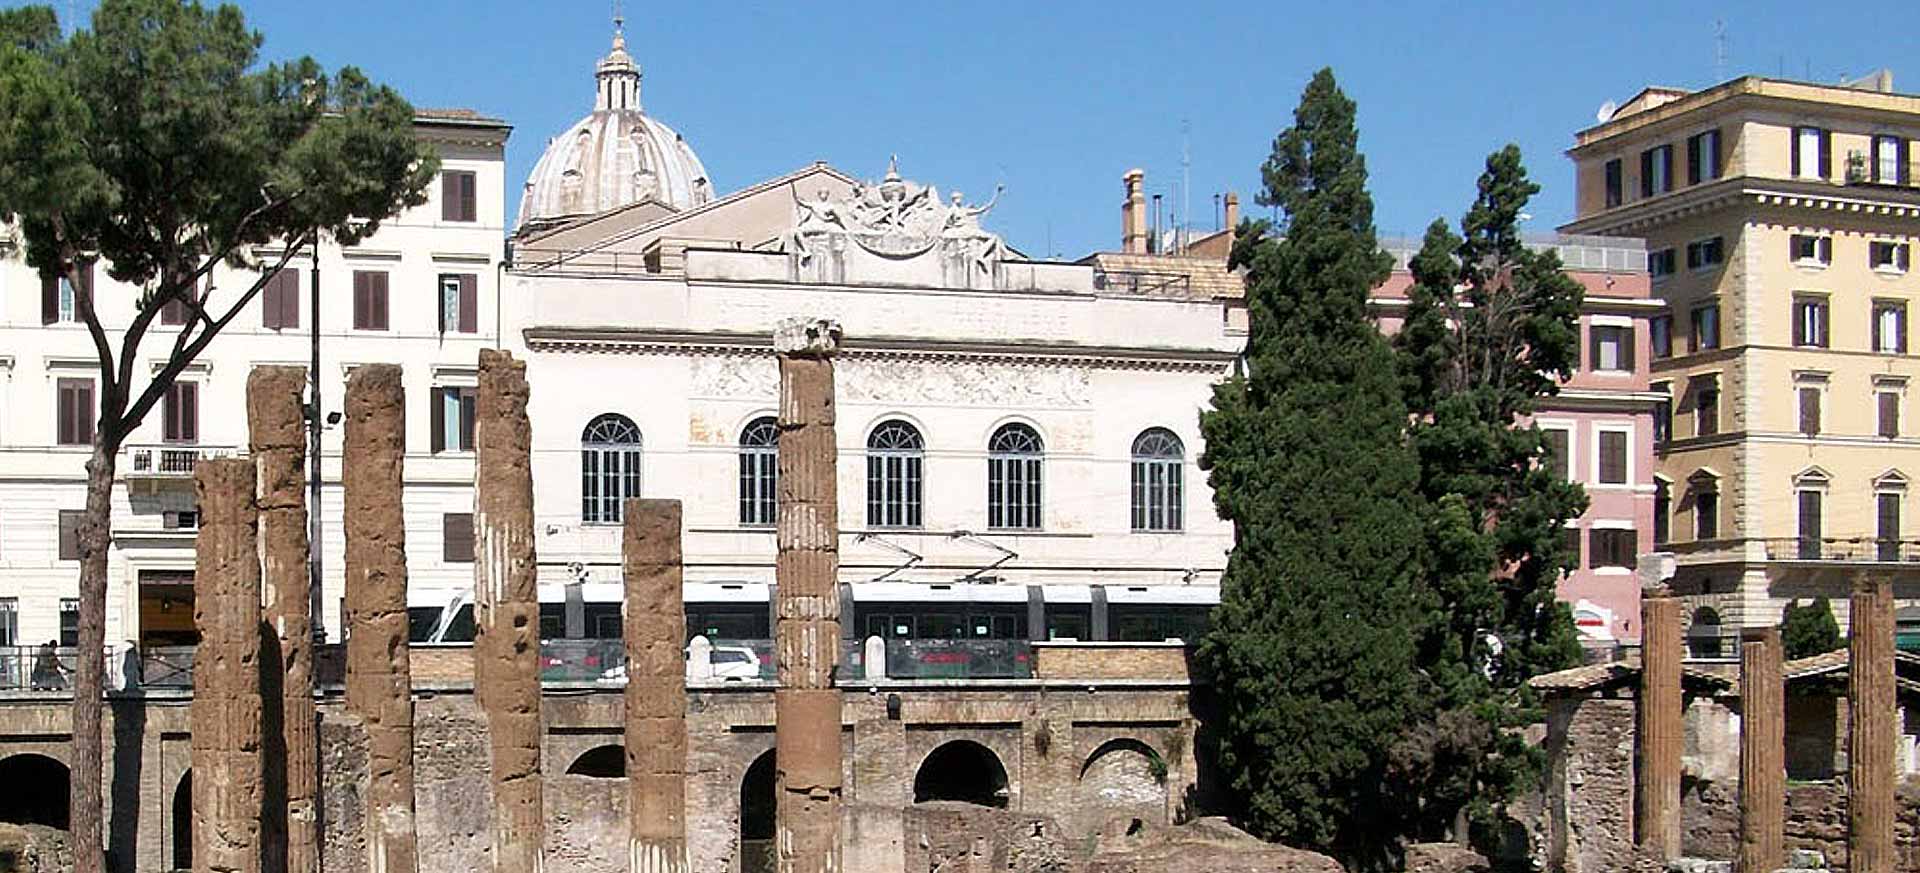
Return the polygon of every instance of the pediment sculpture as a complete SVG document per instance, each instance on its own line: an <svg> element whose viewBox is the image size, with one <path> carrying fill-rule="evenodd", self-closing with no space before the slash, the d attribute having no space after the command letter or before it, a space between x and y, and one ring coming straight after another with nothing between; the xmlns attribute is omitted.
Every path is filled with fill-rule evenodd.
<svg viewBox="0 0 1920 873"><path fill-rule="evenodd" d="M982 227L981 218L997 204L1002 188L984 205L969 206L957 190L946 203L932 186L906 181L899 176L896 157L880 184L856 183L850 195L838 199L823 189L810 201L794 193L794 224L784 241L799 278L844 281L846 246L892 261L906 261L937 253L944 285L962 287L990 286L997 273L997 263L1006 256L1005 242ZM831 265L822 263L823 258L837 261Z"/></svg>

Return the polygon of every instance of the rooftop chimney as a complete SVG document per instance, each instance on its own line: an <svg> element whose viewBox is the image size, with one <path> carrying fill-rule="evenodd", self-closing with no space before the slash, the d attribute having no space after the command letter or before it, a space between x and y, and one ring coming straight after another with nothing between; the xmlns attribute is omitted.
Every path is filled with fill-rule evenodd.
<svg viewBox="0 0 1920 873"><path fill-rule="evenodd" d="M1240 220L1239 199L1236 192L1228 192L1224 195L1225 223L1225 229L1231 233L1236 227Z"/></svg>
<svg viewBox="0 0 1920 873"><path fill-rule="evenodd" d="M1123 251L1127 253L1143 254L1148 252L1148 237L1145 196L1143 190L1144 171L1136 168L1126 172L1123 177L1126 195L1122 208L1123 218Z"/></svg>

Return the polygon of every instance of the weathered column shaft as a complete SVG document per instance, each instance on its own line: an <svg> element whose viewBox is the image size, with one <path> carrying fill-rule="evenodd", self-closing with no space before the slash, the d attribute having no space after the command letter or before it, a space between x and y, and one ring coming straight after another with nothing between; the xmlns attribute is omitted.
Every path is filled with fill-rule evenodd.
<svg viewBox="0 0 1920 873"><path fill-rule="evenodd" d="M476 401L475 442L475 679L491 748L492 822L492 860L495 871L521 873L543 870L544 809L542 791L539 608L533 522L530 425L527 413L529 392L524 363L501 351L483 350L479 352L479 385Z"/></svg>
<svg viewBox="0 0 1920 873"><path fill-rule="evenodd" d="M1886 575L1856 576L1850 602L1848 864L1849 873L1893 873L1895 868L1894 835L1897 736L1894 651L1894 610L1890 579Z"/></svg>
<svg viewBox="0 0 1920 873"><path fill-rule="evenodd" d="M193 783L193 861L198 873L258 873L263 862L262 825L263 820L261 681L259 656L262 648L261 578L256 530L258 518L253 464L244 458L201 461L196 470L196 487L202 520L196 539L195 626L202 637L194 656L194 697L190 706Z"/></svg>
<svg viewBox="0 0 1920 873"><path fill-rule="evenodd" d="M840 867L839 833L843 783L840 694L831 683L839 646L838 543L834 377L832 360L839 340L839 325L827 321L789 320L777 327L775 339L780 379L776 538L776 664L780 685L776 692L777 849L779 873L838 873Z"/></svg>
<svg viewBox="0 0 1920 873"><path fill-rule="evenodd" d="M313 692L308 523L306 504L306 438L302 399L307 377L303 367L262 366L249 373L247 403L251 449L258 482L259 529L262 557L262 599L265 624L277 638L277 662L267 663L262 673L264 705L279 708L264 720L267 730L279 732L264 738L267 794L266 868L296 873L318 873L320 864L317 716ZM266 656L273 659L276 649L267 649Z"/></svg>
<svg viewBox="0 0 1920 873"><path fill-rule="evenodd" d="M684 645L686 638L683 597L682 508L679 500L629 500L624 504L623 559L624 596L622 614L628 683L625 692L625 750L629 797L631 873L685 873L690 867L686 822L687 741Z"/></svg>
<svg viewBox="0 0 1920 873"><path fill-rule="evenodd" d="M1784 746L1785 701L1782 668L1782 643L1778 628L1750 628L1744 633L1741 654L1741 712L1739 805L1740 821L1738 871L1745 873L1773 873L1784 864L1785 751Z"/></svg>
<svg viewBox="0 0 1920 873"><path fill-rule="evenodd" d="M348 380L343 464L346 604L348 625L346 699L349 710L360 717L366 730L369 757L364 821L369 873L413 873L418 869L414 798L413 721L406 603L407 573L402 500L406 405L399 365L369 364L358 367Z"/></svg>
<svg viewBox="0 0 1920 873"><path fill-rule="evenodd" d="M1639 789L1636 798L1636 829L1638 846L1668 861L1679 856L1681 775L1684 729L1681 678L1682 647L1680 603L1668 590L1648 591L1642 601L1642 669L1639 688L1636 761Z"/></svg>

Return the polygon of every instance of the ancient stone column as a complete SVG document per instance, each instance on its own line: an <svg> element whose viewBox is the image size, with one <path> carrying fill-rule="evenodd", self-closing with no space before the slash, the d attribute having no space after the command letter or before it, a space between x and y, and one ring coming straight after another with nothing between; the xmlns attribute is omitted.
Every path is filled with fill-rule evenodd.
<svg viewBox="0 0 1920 873"><path fill-rule="evenodd" d="M831 680L839 646L838 539L833 359L841 333L837 322L790 318L775 329L780 391L778 416L776 562L776 663L780 687L776 690L777 868L781 873L839 873L842 784L841 699Z"/></svg>
<svg viewBox="0 0 1920 873"><path fill-rule="evenodd" d="M1747 628L1743 634L1740 687L1741 699L1739 810L1740 818L1738 870L1744 873L1773 873L1784 864L1785 761L1784 756L1785 709L1780 630L1776 628Z"/></svg>
<svg viewBox="0 0 1920 873"><path fill-rule="evenodd" d="M1639 787L1636 797L1637 843L1643 850L1667 861L1679 856L1681 780L1684 727L1681 688L1682 637L1680 601L1664 586L1647 591L1642 600L1642 668L1639 687L1636 761Z"/></svg>
<svg viewBox="0 0 1920 873"><path fill-rule="evenodd" d="M201 460L196 469L196 486L202 521L196 538L195 625L201 636L194 661L194 697L190 705L194 869L200 873L256 873L261 870L263 814L261 688L261 577L256 536L257 512L254 465L247 459Z"/></svg>
<svg viewBox="0 0 1920 873"><path fill-rule="evenodd" d="M686 775L688 740L686 720L686 668L682 653L686 638L683 598L682 510L680 500L629 500L624 505L622 622L627 664L627 686L625 690L625 749L630 821L629 850L631 873L686 873L689 867L686 819Z"/></svg>
<svg viewBox="0 0 1920 873"><path fill-rule="evenodd" d="M542 870L545 823L542 792L539 609L533 515L530 424L527 414L529 391L524 364L503 351L480 350L475 429L475 681L491 748L493 868L502 873L524 873Z"/></svg>
<svg viewBox="0 0 1920 873"><path fill-rule="evenodd" d="M414 798L413 721L406 601L407 575L402 501L405 436L405 397L399 365L369 364L356 368L348 380L343 468L347 645L346 704L365 727L368 750L368 780L363 792L366 808L364 821L369 873L413 873L418 869Z"/></svg>
<svg viewBox="0 0 1920 873"><path fill-rule="evenodd" d="M1894 610L1890 579L1886 576L1861 574L1854 579L1850 605L1848 862L1849 873L1891 873L1895 870L1894 835L1897 737L1894 652Z"/></svg>
<svg viewBox="0 0 1920 873"><path fill-rule="evenodd" d="M268 869L299 873L318 873L320 867L317 720L313 690L308 527L305 499L306 432L302 401L307 372L300 367L262 366L249 373L247 403L251 453L258 481L259 524L262 558L262 600L265 623L277 639L277 663L271 649L262 676L265 706L278 708L263 720L268 729L278 727L278 736L264 737L267 793L266 862Z"/></svg>

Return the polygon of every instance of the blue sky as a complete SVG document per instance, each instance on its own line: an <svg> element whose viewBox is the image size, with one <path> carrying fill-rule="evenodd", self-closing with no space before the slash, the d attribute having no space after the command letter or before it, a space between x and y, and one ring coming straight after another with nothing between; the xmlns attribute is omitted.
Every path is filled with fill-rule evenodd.
<svg viewBox="0 0 1920 873"><path fill-rule="evenodd" d="M1571 167L1562 152L1605 99L1623 100L1648 83L1700 88L1716 81L1716 21L1725 22L1725 76L1753 73L1830 81L1892 66L1899 91L1920 92L1920 50L1920 28L1874 26L1875 11L1826 9L1809 21L1805 4L1716 2L1278 3L994 2L652 3L627 0L629 46L644 68L644 108L682 133L699 152L720 192L729 192L817 160L875 179L896 152L905 176L983 200L999 182L1008 189L987 224L1029 255L1074 257L1118 246L1122 172L1138 165L1170 203L1181 174L1183 121L1190 132L1192 224L1214 228L1213 193L1236 189L1250 211L1260 164L1314 69L1329 65L1356 101L1382 233L1416 235L1436 215L1459 216L1488 151L1518 142L1543 190L1531 211L1533 229L1547 230L1571 216ZM547 141L592 107L592 66L610 44L612 3L601 0L259 0L241 3L271 59L310 54L330 67L351 63L403 91L418 106L471 106L515 125L508 151L509 215L516 207L520 185ZM54 0L63 15L90 2Z"/></svg>

